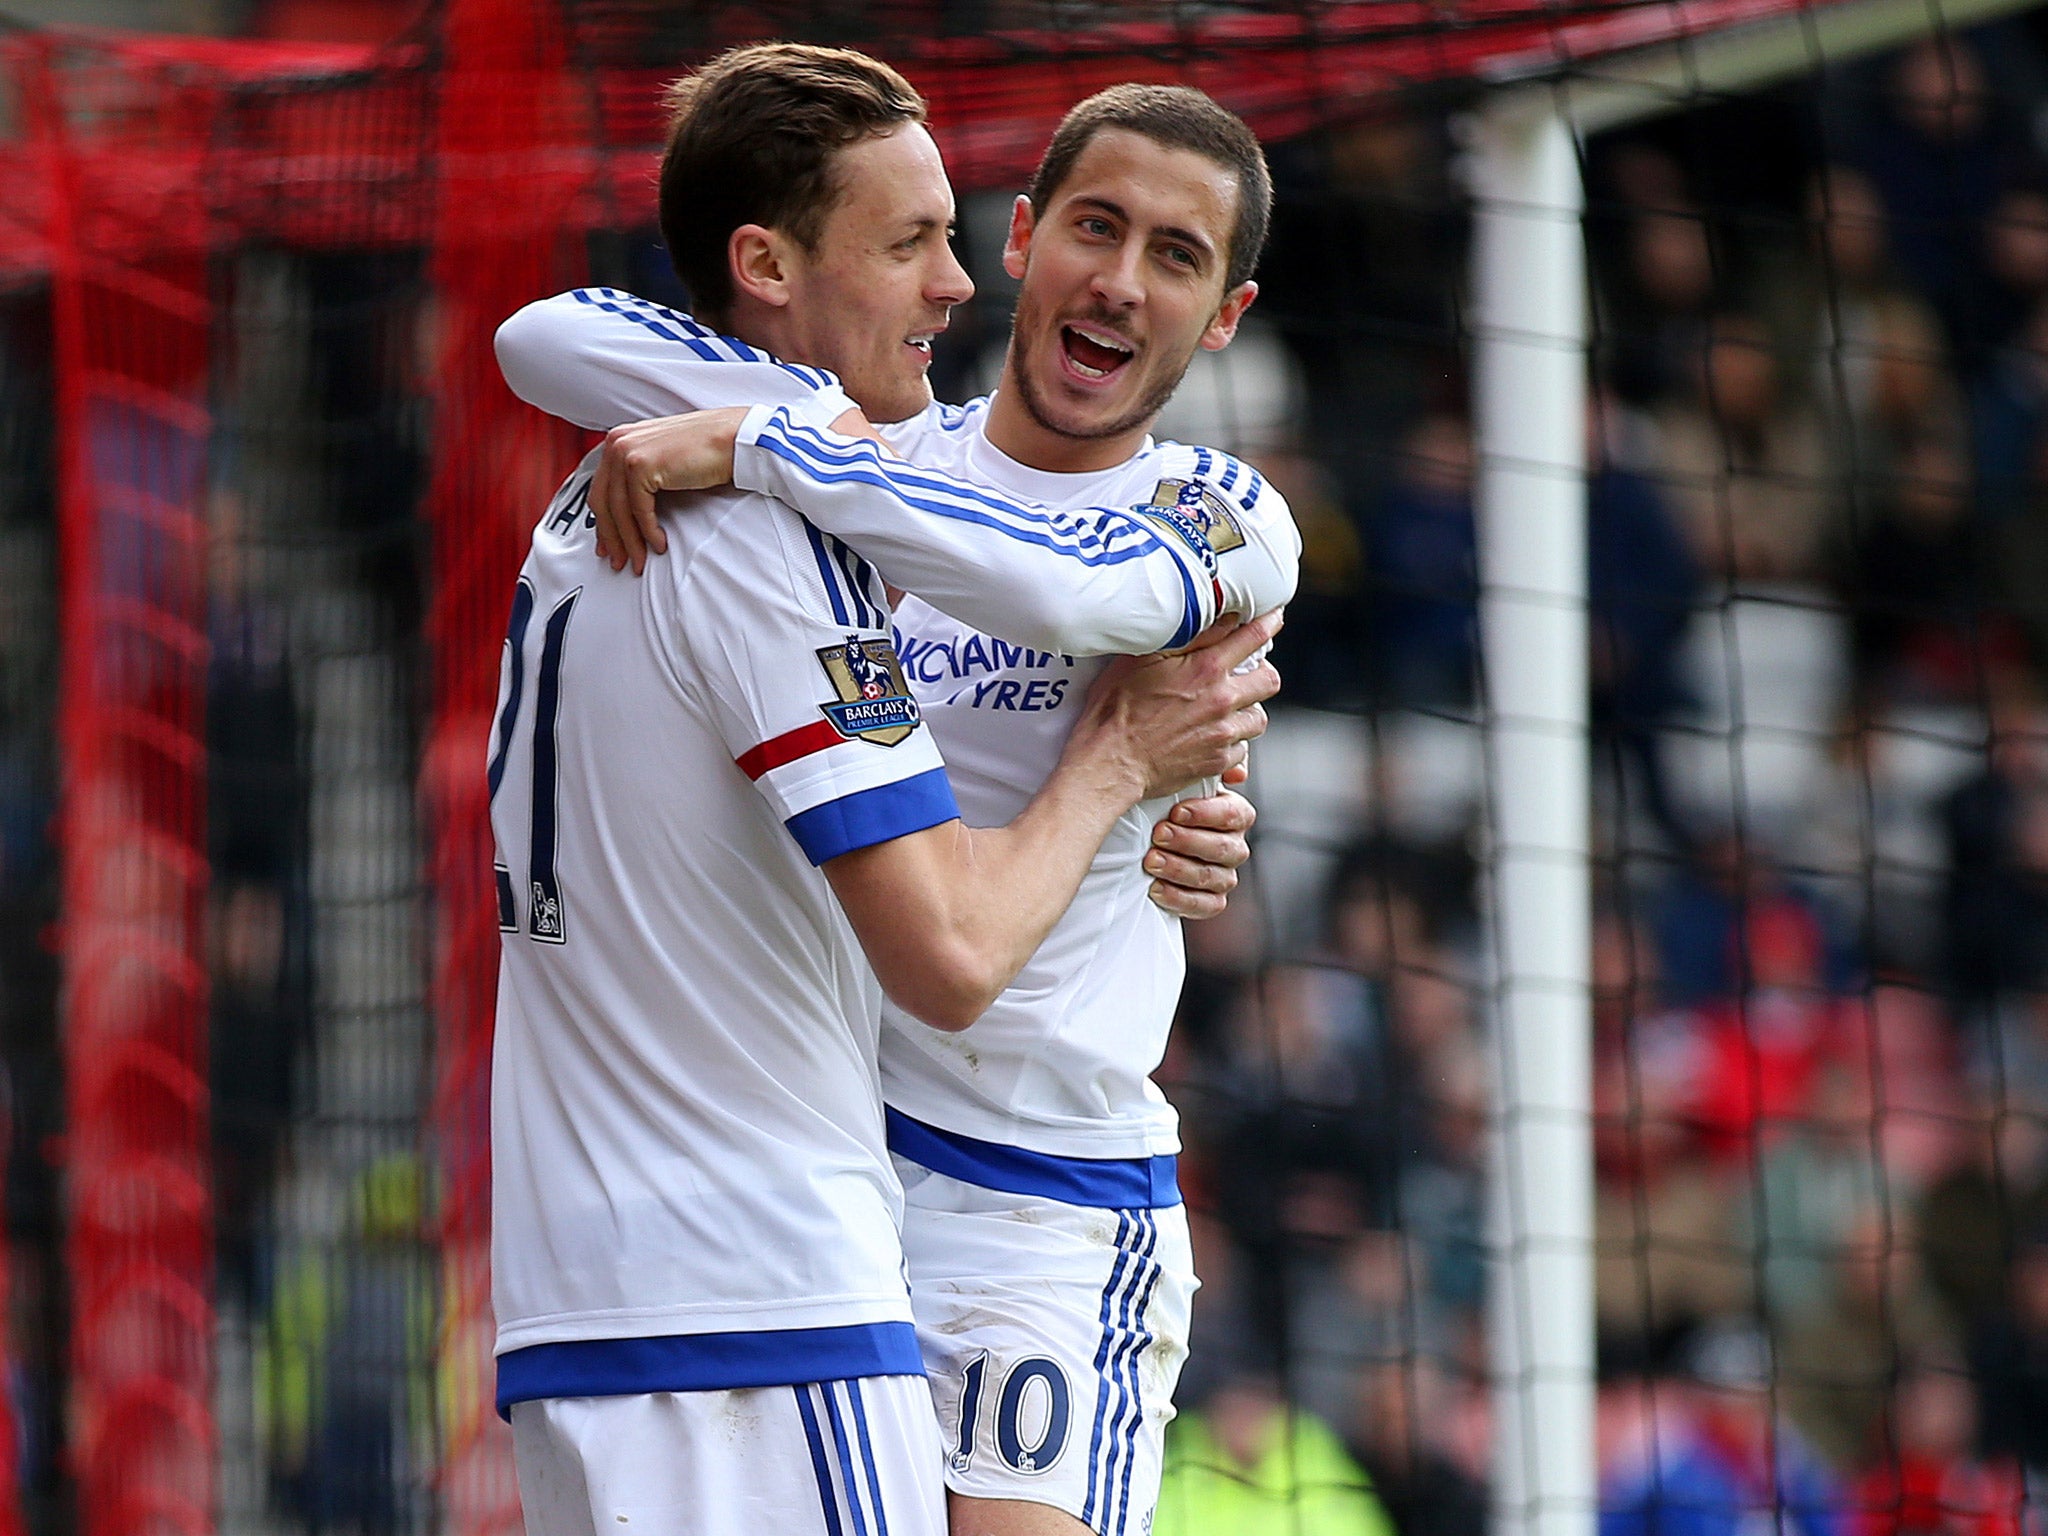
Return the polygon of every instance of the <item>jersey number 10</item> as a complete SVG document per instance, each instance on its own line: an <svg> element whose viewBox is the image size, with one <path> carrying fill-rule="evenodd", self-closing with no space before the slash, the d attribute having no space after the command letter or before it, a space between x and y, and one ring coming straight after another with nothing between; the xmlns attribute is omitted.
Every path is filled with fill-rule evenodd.
<svg viewBox="0 0 2048 1536"><path fill-rule="evenodd" d="M531 780L527 884L529 898L527 933L535 941L560 944L566 941L565 910L557 872L557 724L565 637L582 588L577 587L557 602L545 621L535 682L530 738ZM537 599L532 583L521 576L515 590L506 645L510 662L507 683L488 772L489 794L494 804L521 720L526 678L526 642ZM500 931L517 932L519 927L516 896L509 867L494 865Z"/></svg>

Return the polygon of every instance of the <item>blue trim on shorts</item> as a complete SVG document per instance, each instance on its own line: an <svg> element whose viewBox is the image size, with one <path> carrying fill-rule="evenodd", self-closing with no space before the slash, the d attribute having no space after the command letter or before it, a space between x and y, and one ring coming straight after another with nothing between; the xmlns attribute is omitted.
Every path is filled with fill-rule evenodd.
<svg viewBox="0 0 2048 1536"><path fill-rule="evenodd" d="M536 1344L498 1356L496 1404L500 1416L509 1419L513 1403L538 1399L787 1386L871 1376L924 1375L925 1367L912 1322L889 1322L829 1327L569 1341Z"/></svg>
<svg viewBox="0 0 2048 1536"><path fill-rule="evenodd" d="M1093 1159L1058 1156L992 1143L934 1127L891 1108L885 1108L887 1143L891 1151L925 1168L968 1183L1013 1194L1052 1199L1080 1206L1116 1210L1161 1208L1181 1205L1176 1155L1126 1159Z"/></svg>

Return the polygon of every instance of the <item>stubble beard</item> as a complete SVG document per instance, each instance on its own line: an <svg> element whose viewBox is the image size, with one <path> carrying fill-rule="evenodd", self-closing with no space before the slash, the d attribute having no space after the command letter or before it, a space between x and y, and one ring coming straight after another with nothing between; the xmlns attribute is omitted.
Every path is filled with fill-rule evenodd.
<svg viewBox="0 0 2048 1536"><path fill-rule="evenodd" d="M1076 427L1055 418L1051 404L1038 391L1032 368L1033 343L1027 339L1036 329L1026 325L1021 314L1012 336L1013 361L1012 378L1026 412L1036 425L1051 434L1077 441L1097 441L1148 429L1176 391L1192 361L1192 351L1169 376L1164 376L1126 413L1102 424ZM1058 346L1058 336L1054 333L1052 344Z"/></svg>

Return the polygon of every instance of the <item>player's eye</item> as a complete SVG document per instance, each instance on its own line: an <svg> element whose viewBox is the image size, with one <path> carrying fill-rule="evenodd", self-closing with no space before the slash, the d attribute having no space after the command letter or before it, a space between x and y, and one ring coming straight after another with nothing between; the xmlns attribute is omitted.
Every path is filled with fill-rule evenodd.
<svg viewBox="0 0 2048 1536"><path fill-rule="evenodd" d="M1198 256L1185 246L1168 246L1166 250L1166 259L1173 264L1191 270L1199 270L1201 264Z"/></svg>
<svg viewBox="0 0 2048 1536"><path fill-rule="evenodd" d="M1078 226L1083 233L1100 238L1109 238L1114 236L1114 229L1108 220L1094 216L1087 216L1078 221Z"/></svg>

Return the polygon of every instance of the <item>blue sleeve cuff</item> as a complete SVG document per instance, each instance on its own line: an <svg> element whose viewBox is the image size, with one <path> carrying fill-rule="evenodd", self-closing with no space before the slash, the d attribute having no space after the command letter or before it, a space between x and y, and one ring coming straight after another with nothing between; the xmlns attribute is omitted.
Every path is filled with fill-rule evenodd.
<svg viewBox="0 0 2048 1536"><path fill-rule="evenodd" d="M789 817L785 824L813 865L821 865L838 856L958 819L960 814L944 768L935 768L908 778L847 795Z"/></svg>

